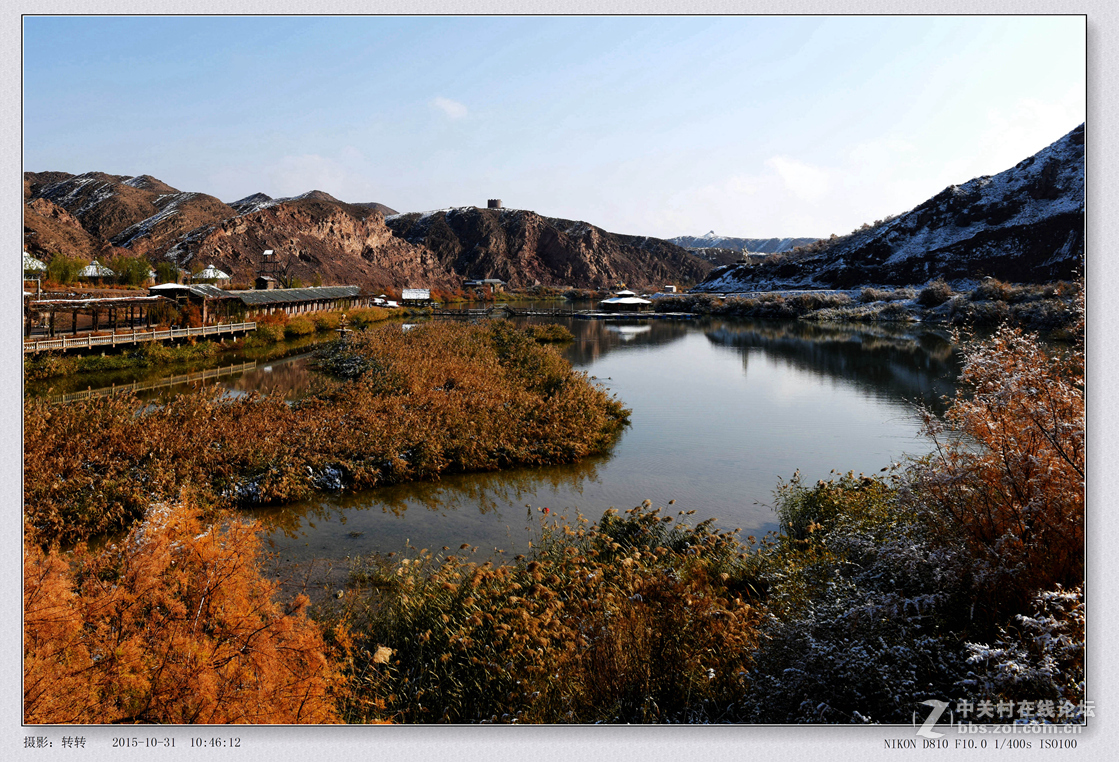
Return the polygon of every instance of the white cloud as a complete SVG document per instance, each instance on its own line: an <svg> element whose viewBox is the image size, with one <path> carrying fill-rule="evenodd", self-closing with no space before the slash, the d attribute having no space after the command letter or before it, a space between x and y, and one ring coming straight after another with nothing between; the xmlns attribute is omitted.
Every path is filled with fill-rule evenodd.
<svg viewBox="0 0 1119 762"><path fill-rule="evenodd" d="M468 112L467 107L462 103L442 97L436 97L429 103L434 107L440 110L447 116L452 119L460 119L466 116Z"/></svg>
<svg viewBox="0 0 1119 762"><path fill-rule="evenodd" d="M828 193L830 185L828 172L824 169L782 156L773 156L764 163L775 170L781 178L788 190L799 199L812 202L820 200Z"/></svg>

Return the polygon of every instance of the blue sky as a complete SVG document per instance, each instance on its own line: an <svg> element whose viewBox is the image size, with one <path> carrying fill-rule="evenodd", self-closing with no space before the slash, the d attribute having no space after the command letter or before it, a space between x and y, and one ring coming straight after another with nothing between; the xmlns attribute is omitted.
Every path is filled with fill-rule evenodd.
<svg viewBox="0 0 1119 762"><path fill-rule="evenodd" d="M951 184L1002 171L1062 136L1085 119L1085 23L1083 17L933 17L76 17L26 17L24 24L24 170L152 175L182 190L205 192L229 202L258 191L278 198L318 188L346 201L378 201L403 212L504 200L506 206L592 222L611 231L665 237L714 231L734 236L827 236L910 208Z"/></svg>

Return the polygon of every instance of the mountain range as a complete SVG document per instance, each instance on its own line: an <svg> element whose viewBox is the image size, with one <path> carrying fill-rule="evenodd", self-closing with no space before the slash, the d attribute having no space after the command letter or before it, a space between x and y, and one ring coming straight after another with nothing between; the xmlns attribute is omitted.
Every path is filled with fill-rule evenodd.
<svg viewBox="0 0 1119 762"><path fill-rule="evenodd" d="M1083 273L1085 209L1084 123L1060 139L998 175L977 177L961 185L952 185L904 214L861 228L846 236L823 239L768 258L759 265L727 265L715 268L695 290L710 292L732 292L794 288L847 288L866 285L918 285L939 277L958 282L989 276L1013 282L1041 282L1074 278Z"/></svg>
<svg viewBox="0 0 1119 762"><path fill-rule="evenodd" d="M981 177L948 188L906 213L831 239L754 239L707 235L666 240L608 232L587 222L548 217L529 210L464 207L401 214L378 202L347 203L319 190L277 200L260 193L229 203L204 193L180 191L151 176L24 172L24 247L31 254L45 261L58 254L102 261L122 255L142 256L154 264L165 259L190 270L213 264L244 284L254 279L263 250L275 250L284 276L304 282L455 289L468 279L500 278L515 288L533 286L658 290L670 284L714 292L791 288L844 288L865 285L917 285L938 277L959 281L990 275L1016 283L1072 278L1082 272L1084 251L1084 124L1053 144L998 175ZM761 264L739 264L744 252L770 254Z"/></svg>
<svg viewBox="0 0 1119 762"><path fill-rule="evenodd" d="M670 284L690 285L702 280L713 265L678 246L660 239L611 233L588 223L544 217L529 210L464 207L403 215L377 202L347 203L317 189L294 197L274 199L261 192L228 204L203 193L180 191L146 174L134 177L101 173L29 172L24 174L24 242L26 251L44 260L56 254L104 260L123 255L141 255L153 263L166 259L188 269L213 264L243 284L254 279L263 250L273 249L286 278L370 286L423 286L455 290L466 279L499 278L516 288L536 285L610 289L620 284L648 291Z"/></svg>
<svg viewBox="0 0 1119 762"><path fill-rule="evenodd" d="M810 243L818 239L810 237L790 238L746 238L722 236L717 234L712 230L702 236L678 236L667 240L679 246L692 250L721 249L736 252L764 253L768 254L786 251Z"/></svg>

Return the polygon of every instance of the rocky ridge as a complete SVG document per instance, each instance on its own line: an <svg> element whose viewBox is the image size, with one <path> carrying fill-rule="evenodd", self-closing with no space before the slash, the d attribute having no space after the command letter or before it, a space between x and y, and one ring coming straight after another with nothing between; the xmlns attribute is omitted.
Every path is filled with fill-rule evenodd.
<svg viewBox="0 0 1119 762"><path fill-rule="evenodd" d="M793 288L847 288L866 285L920 285L938 277L957 282L988 276L1019 283L1072 279L1083 271L1084 245L1084 127L1083 123L1056 142L1004 172L949 187L907 213L829 241L820 241L784 255L775 255L759 266L733 265L716 268L695 290L709 292L733 292Z"/></svg>
<svg viewBox="0 0 1119 762"><path fill-rule="evenodd" d="M298 199L267 205L225 221L175 245L167 254L176 261L212 263L243 282L253 279L262 251L273 249L284 278L301 280L305 285L314 282L385 286L412 284L451 289L461 286L461 277L440 266L438 259L422 246L415 246L395 236L385 224L382 212L362 206L346 204L324 194L306 194Z"/></svg>
<svg viewBox="0 0 1119 762"><path fill-rule="evenodd" d="M632 288L657 289L666 284L692 284L702 279L712 265L661 239L609 233L588 223L546 218L529 211L464 208L436 213L401 215L379 202L349 204L317 189L294 197L274 199L260 192L228 204L205 194L180 191L148 175L134 176L45 172L24 174L25 246L30 253L47 260L56 253L85 258L140 255L153 263L167 259L183 267L214 264L242 284L254 278L263 250L275 250L284 279L304 282L350 283L375 287L419 285L449 289L459 288L465 278L501 278L517 288L537 284L606 289L623 282Z"/></svg>
<svg viewBox="0 0 1119 762"><path fill-rule="evenodd" d="M655 238L610 233L587 222L545 217L529 210L463 207L443 210L388 216L385 223L402 239L430 250L444 267L470 279L498 278L521 288L539 284L552 287L613 288L621 284L633 289L656 290L667 284L700 282L712 266L670 242Z"/></svg>

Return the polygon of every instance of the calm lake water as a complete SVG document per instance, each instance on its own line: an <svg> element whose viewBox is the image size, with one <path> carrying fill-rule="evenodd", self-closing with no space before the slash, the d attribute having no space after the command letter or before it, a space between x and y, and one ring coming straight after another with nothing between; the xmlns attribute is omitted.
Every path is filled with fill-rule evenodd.
<svg viewBox="0 0 1119 762"><path fill-rule="evenodd" d="M304 568L312 558L343 568L347 557L402 550L407 545L432 549L469 543L481 553L526 551L547 506L549 517L599 519L606 508L629 509L647 499L674 512L696 510L690 521L714 518L721 527L760 537L774 528L773 488L799 470L810 485L835 470L874 473L907 454L918 455L929 451L914 410L918 401L939 410L941 396L953 394L960 361L945 333L919 327L817 325L804 322L689 320L588 321L563 318L521 318L519 322L561 322L575 334L575 341L557 346L565 357L632 408L631 423L608 454L566 466L449 476L439 482L398 485L355 494L323 495L311 501L251 512L263 522L277 558ZM218 377L207 380L239 393L280 390L295 398L314 380L307 347L283 359L235 358L233 367L208 371ZM185 390L187 382L150 373L140 376L109 375L103 383L139 384L144 398ZM87 375L79 388L101 385Z"/></svg>
<svg viewBox="0 0 1119 762"><path fill-rule="evenodd" d="M632 409L631 424L609 454L567 466L450 476L437 483L399 485L356 494L330 495L283 507L256 511L278 556L299 563L314 558L337 563L349 556L401 550L406 545L435 549L469 543L483 551L523 552L537 532L544 506L550 517L582 515L596 521L607 508L629 509L648 499L660 507L675 499L671 512L694 510L693 522L714 517L723 528L741 527L743 536L760 536L776 527L772 507L774 487L799 469L808 484L829 476L831 470L874 473L905 455L929 451L914 411L917 401L937 408L941 396L952 394L960 365L947 336L920 328L818 326L804 323L657 320L614 322L562 319L577 338L560 350L574 366L593 377ZM230 384L242 389L306 374L300 358L249 373Z"/></svg>

